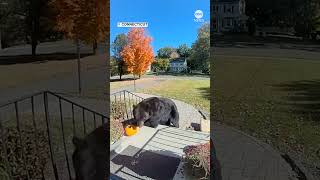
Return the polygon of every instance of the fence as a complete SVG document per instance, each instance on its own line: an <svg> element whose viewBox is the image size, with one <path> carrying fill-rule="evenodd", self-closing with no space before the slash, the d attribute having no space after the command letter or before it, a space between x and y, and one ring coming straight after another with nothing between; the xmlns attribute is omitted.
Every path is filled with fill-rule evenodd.
<svg viewBox="0 0 320 180"><path fill-rule="evenodd" d="M111 107L111 117L115 119L120 119L118 120L123 121L134 118L133 117L133 106L137 104L143 100L144 98L141 97L137 95L126 90L122 90L122 91L117 92L110 95Z"/></svg>
<svg viewBox="0 0 320 180"><path fill-rule="evenodd" d="M74 149L72 142L72 136L84 137L88 132L105 123L110 119L106 116L49 91L44 91L12 101L0 106L0 130L1 136L0 155L0 179L69 179L74 177L73 167L71 157Z"/></svg>

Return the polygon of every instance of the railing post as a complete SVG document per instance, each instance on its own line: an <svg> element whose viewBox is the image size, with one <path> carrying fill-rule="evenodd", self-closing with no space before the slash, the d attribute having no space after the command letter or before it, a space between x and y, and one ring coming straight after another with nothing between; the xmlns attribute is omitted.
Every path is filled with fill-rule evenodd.
<svg viewBox="0 0 320 180"><path fill-rule="evenodd" d="M44 92L44 101L45 113L45 117L47 129L48 140L49 142L49 146L51 161L53 167L54 175L56 180L59 180L58 174L55 162L54 163L54 158L53 154L51 138L50 123L48 107L48 93L46 92Z"/></svg>
<svg viewBox="0 0 320 180"><path fill-rule="evenodd" d="M84 135L86 135L86 129L85 116L85 111L83 107L82 108L82 115L83 119L82 117L83 121Z"/></svg>
<svg viewBox="0 0 320 180"><path fill-rule="evenodd" d="M38 131L35 118L35 114L34 101L34 96L31 96L31 100L32 116L33 126L35 133L34 132L35 140L36 149L38 152L39 147L37 133ZM42 170L41 174L43 179L44 179L44 173Z"/></svg>
<svg viewBox="0 0 320 180"><path fill-rule="evenodd" d="M6 139L7 135L5 133L2 122L2 119L0 119L0 129L1 133L2 147L4 152L5 158L6 169L8 172L9 178L10 180L13 179L12 176L12 172L11 167L9 163L9 159L7 151L7 141L6 143L7 137Z"/></svg>
<svg viewBox="0 0 320 180"><path fill-rule="evenodd" d="M127 103L125 93L126 95L126 91L124 91L124 100L125 110L127 118L128 119L129 118L128 114Z"/></svg>
<svg viewBox="0 0 320 180"><path fill-rule="evenodd" d="M18 107L18 103L17 101L14 103L15 107L16 119L17 125L17 129L19 134L19 138L21 149L22 147L21 154L22 158L23 156L23 161L24 167L27 173L27 179L30 179L30 177L28 169L26 163L26 159L24 151L25 151L25 150L22 139L20 125L20 120Z"/></svg>
<svg viewBox="0 0 320 180"><path fill-rule="evenodd" d="M94 122L94 126L96 129L96 114L93 112L92 111L93 115Z"/></svg>
<svg viewBox="0 0 320 180"><path fill-rule="evenodd" d="M62 106L61 102L61 98L59 98L59 103L60 119L62 132L63 142L64 147L65 159L66 157L68 171L69 179L72 180L71 175L69 161L67 153L67 151L65 139L64 130L63 117Z"/></svg>
<svg viewBox="0 0 320 180"><path fill-rule="evenodd" d="M71 104L72 113L72 117L73 129L73 136L75 136L76 132L75 123L74 110L74 106L75 105Z"/></svg>
<svg viewBox="0 0 320 180"><path fill-rule="evenodd" d="M128 92L129 105L129 109L131 117L130 118L134 117L133 116L133 111L132 113L133 109L130 99L130 95Z"/></svg>

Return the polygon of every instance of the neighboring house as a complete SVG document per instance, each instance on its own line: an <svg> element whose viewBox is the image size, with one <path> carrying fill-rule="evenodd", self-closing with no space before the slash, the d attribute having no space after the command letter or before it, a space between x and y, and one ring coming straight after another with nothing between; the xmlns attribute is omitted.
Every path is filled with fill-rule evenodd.
<svg viewBox="0 0 320 180"><path fill-rule="evenodd" d="M145 71L147 72L151 72L151 63L148 67L149 68Z"/></svg>
<svg viewBox="0 0 320 180"><path fill-rule="evenodd" d="M212 12L214 27L214 31L219 32L224 32L233 31L237 32L246 31L246 23L248 18L245 14L245 10L246 6L245 0L213 0L213 8L212 6L213 12Z"/></svg>
<svg viewBox="0 0 320 180"><path fill-rule="evenodd" d="M187 70L187 62L185 58L178 58L171 60L169 65L170 71L170 72L174 72L178 73L183 71L186 70Z"/></svg>

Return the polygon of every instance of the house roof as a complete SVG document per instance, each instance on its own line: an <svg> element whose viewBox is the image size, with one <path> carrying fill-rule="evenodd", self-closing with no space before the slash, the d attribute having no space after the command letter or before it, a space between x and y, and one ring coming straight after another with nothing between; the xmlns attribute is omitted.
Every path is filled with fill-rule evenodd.
<svg viewBox="0 0 320 180"><path fill-rule="evenodd" d="M171 60L170 63L184 63L185 62L185 58L178 58Z"/></svg>

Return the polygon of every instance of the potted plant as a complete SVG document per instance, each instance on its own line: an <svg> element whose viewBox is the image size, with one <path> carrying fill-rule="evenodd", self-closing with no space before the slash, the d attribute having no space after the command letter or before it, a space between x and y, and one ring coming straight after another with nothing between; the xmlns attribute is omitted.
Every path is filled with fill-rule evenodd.
<svg viewBox="0 0 320 180"><path fill-rule="evenodd" d="M123 109L123 103L118 101L119 102L112 102L111 105L111 110L110 127L110 144L111 146L115 144L116 142L120 140L120 139L124 134L124 130L123 125L121 122L124 116Z"/></svg>
<svg viewBox="0 0 320 180"><path fill-rule="evenodd" d="M120 143L118 142L123 135L124 135L124 131L122 123L121 124L120 120L116 119L111 119L110 122L110 145L115 147L117 143L118 144Z"/></svg>
<svg viewBox="0 0 320 180"><path fill-rule="evenodd" d="M186 176L190 176L191 178L189 179L205 179L220 180L222 179L221 174L221 167L219 162L216 156L216 153L214 145L212 141L212 139L211 138L209 142L203 144L186 146L184 149L185 157L184 159L185 161L184 167L185 171L184 171ZM210 152L212 152L211 154L210 156Z"/></svg>

